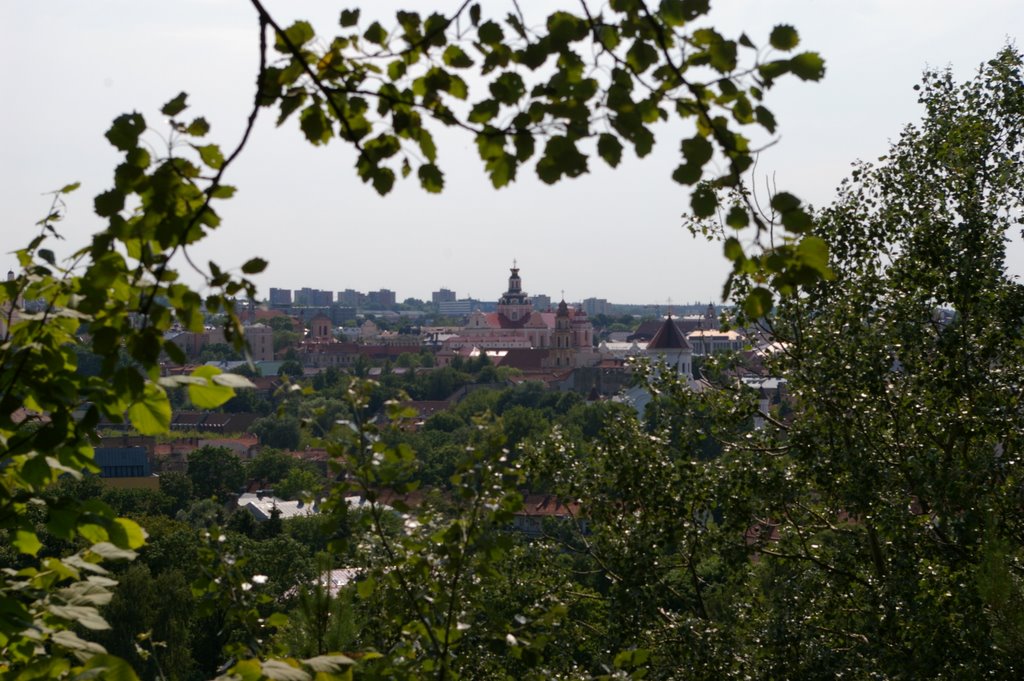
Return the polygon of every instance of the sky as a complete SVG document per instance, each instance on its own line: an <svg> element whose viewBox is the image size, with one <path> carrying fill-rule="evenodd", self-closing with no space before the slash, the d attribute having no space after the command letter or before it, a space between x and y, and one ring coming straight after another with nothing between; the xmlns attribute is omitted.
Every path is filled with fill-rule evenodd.
<svg viewBox="0 0 1024 681"><path fill-rule="evenodd" d="M505 288L510 264L517 259L526 292L577 301L593 296L620 303L679 303L718 300L727 271L720 244L693 238L681 225L689 194L669 178L678 161L678 139L693 134L682 122L659 130L655 153L639 161L628 154L614 172L592 159L590 175L545 186L526 168L513 186L495 191L484 175L471 138L445 132L437 137L447 186L442 195L426 195L414 180L401 182L383 199L354 175L354 152L338 143L316 148L306 143L294 120L277 129L265 113L244 153L225 178L239 193L218 207L224 223L192 257L236 268L252 256L266 258L271 264L256 280L264 296L269 287L374 290L388 287L402 299L428 297L443 286L466 298L495 299ZM247 0L3 0L0 4L0 63L4 63L4 105L0 107L0 269L16 264L11 252L29 242L50 205L46 192L79 180L83 187L69 198L62 254L82 245L103 224L92 212L92 197L108 188L119 156L102 135L119 113L137 111L158 123L160 106L181 91L189 92L190 113L206 117L212 125L210 140L232 149L242 131L252 95L257 53L256 15ZM820 51L827 63L825 80L813 84L787 78L769 92L766 103L781 124L776 140L759 158L754 182L787 190L816 205L826 205L854 160L876 160L905 125L921 118L913 87L926 67L950 67L961 80L1024 31L1024 3L1019 0L731 0L717 3L707 23L733 39L743 32L762 45L774 24L793 24L801 34L801 49ZM303 17L330 37L343 4L322 0L266 0L265 5L282 25ZM403 7L424 12L451 2L378 1L361 4L380 13ZM527 19L540 23L557 2L519 0ZM1010 274L1024 274L1024 248L1015 240L1007 263ZM484 0L485 13L501 1Z"/></svg>

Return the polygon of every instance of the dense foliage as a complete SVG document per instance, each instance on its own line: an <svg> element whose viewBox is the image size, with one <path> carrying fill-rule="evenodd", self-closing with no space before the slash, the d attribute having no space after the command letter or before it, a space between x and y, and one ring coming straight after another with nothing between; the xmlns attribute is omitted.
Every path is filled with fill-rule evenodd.
<svg viewBox="0 0 1024 681"><path fill-rule="evenodd" d="M834 205L812 219L791 194L772 196L773 215L758 214L739 182L754 153L739 128L776 125L761 99L774 80L788 73L815 80L824 67L811 52L767 62L746 35L734 41L695 25L708 3L614 1L600 13L556 11L536 28L517 10L499 22L467 2L452 16L399 13L395 33L349 9L341 14L342 36L323 42L304 21L284 29L254 0L261 21L258 87L246 136L231 154L203 142L210 125L200 117L184 121L184 94L164 106L170 132L164 155L144 141L148 125L139 113L118 117L106 136L124 157L95 207L109 225L66 263L46 247L61 216L61 189L35 240L17 254L23 271L2 285L0 526L7 535L0 588L0 678L207 678L218 673L239 679L438 678L1016 677L1023 648L1020 479L1022 291L1005 273L1005 237L1022 216L1021 126L1024 98L1020 54L1007 48L966 85L943 73L927 73L920 92L926 121L907 128L883 163L859 166ZM187 377L161 377L161 359L183 359L164 333L174 323L199 331L206 313L226 315L227 355L242 350L233 298L254 293L244 276L263 269L258 257L242 266L242 278L210 264L205 298L179 283L173 260L220 223L213 205L234 192L221 182L264 106L298 116L302 132L316 145L337 137L358 151L357 174L382 194L412 168L428 192L443 186L429 123L462 127L473 135L492 183L502 187L529 160L546 183L587 171L587 145L613 167L627 144L641 157L651 150L654 123L674 117L694 122L675 179L696 186L691 208L698 219L714 213L722 190L738 201L723 217L729 229L753 224L752 247L726 239L738 306L775 341L766 368L787 380L788 403L765 411L728 361L708 362L701 392L661 369L643 374L656 396L644 419L621 404L592 404L528 384L507 388L509 374L485 363L392 374L373 384L330 371L277 397L256 426L264 440L283 448L316 447L327 453L326 471L267 450L245 467L227 449L201 448L189 458L187 473L161 476L159 491L106 489L96 477L91 447L99 419L128 420L142 434L168 431L173 390L201 409L226 404L249 380L205 366ZM263 520L223 502L251 481L316 507L316 516ZM460 389L465 399L423 422L397 398L441 399ZM511 530L535 501L528 490L563 509L522 534ZM798 43L794 29L779 25L768 40L774 50L791 51ZM729 162L722 176L705 178L704 169L717 152ZM487 82L484 97L470 97L467 68ZM759 243L777 222L790 234L773 245ZM344 568L343 584L330 584L329 570ZM268 33L280 57L268 62Z"/></svg>

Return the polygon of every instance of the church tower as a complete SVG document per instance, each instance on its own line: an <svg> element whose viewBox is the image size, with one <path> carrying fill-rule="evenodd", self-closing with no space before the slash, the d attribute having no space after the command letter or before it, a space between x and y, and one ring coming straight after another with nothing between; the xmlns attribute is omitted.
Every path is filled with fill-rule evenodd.
<svg viewBox="0 0 1024 681"><path fill-rule="evenodd" d="M508 289L498 301L497 312L512 322L520 322L529 317L532 310L532 303L523 290L518 268L515 261L510 269L511 274L509 278Z"/></svg>
<svg viewBox="0 0 1024 681"><path fill-rule="evenodd" d="M555 321L555 326L551 338L551 349L548 356L548 366L554 368L572 368L575 364L575 351L573 347L573 332L568 307L563 298L558 306Z"/></svg>

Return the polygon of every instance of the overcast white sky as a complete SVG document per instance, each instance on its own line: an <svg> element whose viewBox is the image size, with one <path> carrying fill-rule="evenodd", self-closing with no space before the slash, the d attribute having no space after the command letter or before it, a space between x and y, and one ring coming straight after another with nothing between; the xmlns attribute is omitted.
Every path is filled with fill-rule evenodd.
<svg viewBox="0 0 1024 681"><path fill-rule="evenodd" d="M255 255L269 259L271 267L258 280L262 288L393 289L400 298L426 298L441 285L478 298L493 299L504 289L511 259L518 258L526 291L577 300L594 296L617 302L686 302L717 299L727 270L718 245L692 239L680 224L688 203L687 192L671 181L681 129L663 130L656 152L642 162L631 159L614 172L593 161L593 174L549 188L523 169L515 186L495 192L482 173L471 138L443 136L439 160L447 175L447 190L440 196L424 194L413 181L402 182L383 200L354 176L352 152L338 144L313 149L293 124L275 130L268 114L226 180L240 191L220 208L225 223L198 255L234 267ZM157 123L160 105L182 90L190 92L191 113L204 115L214 126L210 138L228 149L237 142L251 100L256 61L256 18L247 0L1 0L0 5L0 59L5 74L0 119L1 268L15 264L9 252L26 244L49 205L44 193L76 180L84 185L71 199L65 229L70 244L80 246L101 224L92 213L92 197L109 187L117 155L102 136L113 117L135 109ZM818 205L826 203L854 159L879 157L903 125L920 117L913 86L926 66L951 66L961 79L1024 30L1024 3L1019 0L730 0L718 3L711 21L730 38L744 31L762 45L774 23L796 25L804 48L820 51L828 63L823 83L784 82L770 92L767 102L782 126L779 142L761 156L758 171L774 176L776 184ZM342 6L327 0L268 0L266 4L282 24L305 17L331 36ZM452 3L407 1L361 3L379 9L405 7L423 12ZM527 17L539 23L555 3L520 0ZM1010 271L1024 272L1024 248L1011 250Z"/></svg>

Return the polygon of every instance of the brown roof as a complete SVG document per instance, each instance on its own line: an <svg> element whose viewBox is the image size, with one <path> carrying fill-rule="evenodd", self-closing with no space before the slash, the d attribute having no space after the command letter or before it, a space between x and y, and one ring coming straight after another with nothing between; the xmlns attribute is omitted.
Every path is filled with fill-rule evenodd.
<svg viewBox="0 0 1024 681"><path fill-rule="evenodd" d="M647 345L647 349L652 350L666 350L691 349L685 335L670 315L664 322Z"/></svg>
<svg viewBox="0 0 1024 681"><path fill-rule="evenodd" d="M534 371L544 371L543 362L547 357L550 352L546 349L524 348L512 348L507 350L506 354L498 361L499 366L515 368L525 372Z"/></svg>
<svg viewBox="0 0 1024 681"><path fill-rule="evenodd" d="M524 496L522 509L515 513L515 515L552 517L579 517L580 505L574 502L564 504L556 496L541 494L528 494Z"/></svg>

